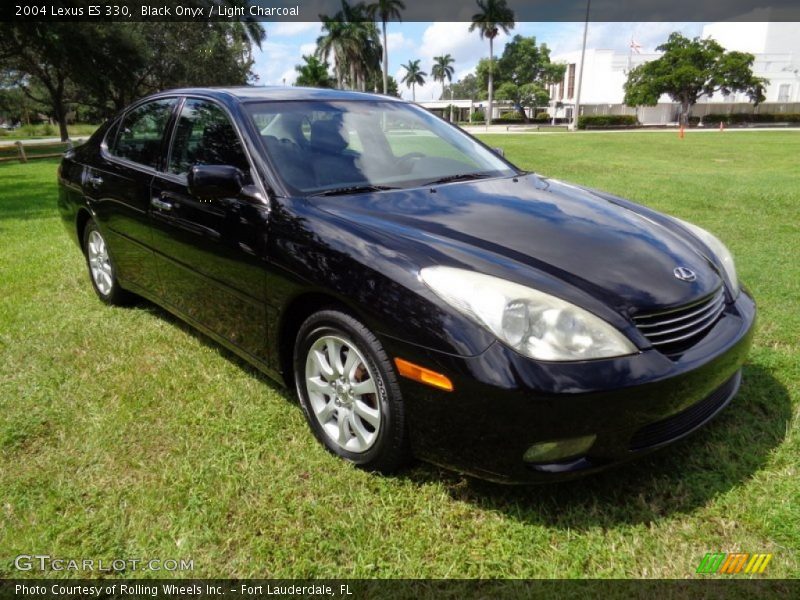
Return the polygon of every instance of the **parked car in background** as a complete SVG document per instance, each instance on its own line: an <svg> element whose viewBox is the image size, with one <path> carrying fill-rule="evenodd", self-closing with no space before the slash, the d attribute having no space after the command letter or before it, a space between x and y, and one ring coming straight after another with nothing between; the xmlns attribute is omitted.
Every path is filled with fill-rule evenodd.
<svg viewBox="0 0 800 600"><path fill-rule="evenodd" d="M87 143L66 153L60 168L58 204L65 226L85 254L92 285L102 302L120 305L135 295L154 301L295 391L314 434L329 451L366 469L396 470L412 455L488 479L514 482L545 481L590 473L664 447L704 425L726 406L738 389L753 330L756 306L738 281L731 253L713 235L695 226L618 197L522 171L472 137L414 105L393 98L334 90L250 88L171 90L139 100L100 128Z"/></svg>

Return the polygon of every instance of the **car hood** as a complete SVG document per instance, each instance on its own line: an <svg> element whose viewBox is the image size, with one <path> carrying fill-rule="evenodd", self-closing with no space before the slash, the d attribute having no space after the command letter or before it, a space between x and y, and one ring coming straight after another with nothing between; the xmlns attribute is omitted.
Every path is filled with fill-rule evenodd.
<svg viewBox="0 0 800 600"><path fill-rule="evenodd" d="M520 263L590 294L617 309L635 312L685 304L711 293L723 283L716 269L702 253L692 238L590 191L555 180L526 175L514 177L336 197L313 197L313 202L323 209L362 226L383 229L389 234L420 242L435 250L460 248L465 256L475 257L477 270L500 276L490 265L499 260ZM678 280L673 273L678 266L691 269L697 276L694 282ZM436 251L428 264L439 264Z"/></svg>

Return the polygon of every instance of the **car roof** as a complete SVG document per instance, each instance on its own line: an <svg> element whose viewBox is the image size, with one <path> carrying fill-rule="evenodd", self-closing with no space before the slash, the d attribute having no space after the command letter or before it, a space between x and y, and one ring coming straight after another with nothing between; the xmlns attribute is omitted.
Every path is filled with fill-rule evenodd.
<svg viewBox="0 0 800 600"><path fill-rule="evenodd" d="M229 87L185 88L166 90L159 94L201 95L215 98L223 102L237 100L241 102L258 101L324 100L334 101L361 100L404 102L401 98L361 92L329 89L287 86L240 86L238 87Z"/></svg>

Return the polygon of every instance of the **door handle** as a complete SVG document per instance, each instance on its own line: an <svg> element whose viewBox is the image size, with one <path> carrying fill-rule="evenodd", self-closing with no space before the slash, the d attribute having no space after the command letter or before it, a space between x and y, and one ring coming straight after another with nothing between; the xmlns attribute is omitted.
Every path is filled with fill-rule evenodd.
<svg viewBox="0 0 800 600"><path fill-rule="evenodd" d="M93 175L89 175L86 180L88 184L95 188L100 186L101 184L102 186L103 181L102 177Z"/></svg>
<svg viewBox="0 0 800 600"><path fill-rule="evenodd" d="M158 198L151 198L151 206L158 209L168 211L172 209L173 207L172 203L162 200Z"/></svg>

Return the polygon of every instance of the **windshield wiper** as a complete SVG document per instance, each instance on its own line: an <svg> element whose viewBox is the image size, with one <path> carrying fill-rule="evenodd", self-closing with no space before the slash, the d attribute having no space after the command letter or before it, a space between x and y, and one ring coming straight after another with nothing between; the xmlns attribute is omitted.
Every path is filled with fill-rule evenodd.
<svg viewBox="0 0 800 600"><path fill-rule="evenodd" d="M352 194L365 193L370 192L390 190L399 188L390 186L376 185L367 184L369 185L348 186L324 190L310 195L313 196L328 196Z"/></svg>
<svg viewBox="0 0 800 600"><path fill-rule="evenodd" d="M423 186L448 183L450 182L482 179L491 177L491 175L485 173L475 172L473 173L464 173L447 176L425 183Z"/></svg>

